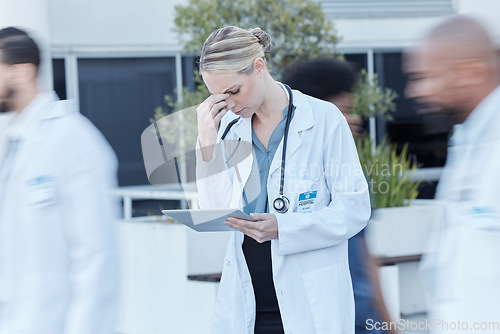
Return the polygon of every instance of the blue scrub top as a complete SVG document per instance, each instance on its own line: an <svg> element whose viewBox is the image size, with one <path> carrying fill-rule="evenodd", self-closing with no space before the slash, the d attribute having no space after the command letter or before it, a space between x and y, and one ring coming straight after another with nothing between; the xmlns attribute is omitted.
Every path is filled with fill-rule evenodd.
<svg viewBox="0 0 500 334"><path fill-rule="evenodd" d="M252 140L254 157L255 157L254 163L257 162L258 166L260 186L261 186L260 192L256 199L246 205L243 209L244 212L248 214L253 213L264 213L269 212L269 206L267 192L267 182L272 161L279 145L284 136L285 129L288 111L288 105L282 110L284 117L276 127L271 135L268 145L267 151L260 141L252 128ZM251 174L249 178L250 182L258 177ZM293 106L291 116L293 120L295 108Z"/></svg>

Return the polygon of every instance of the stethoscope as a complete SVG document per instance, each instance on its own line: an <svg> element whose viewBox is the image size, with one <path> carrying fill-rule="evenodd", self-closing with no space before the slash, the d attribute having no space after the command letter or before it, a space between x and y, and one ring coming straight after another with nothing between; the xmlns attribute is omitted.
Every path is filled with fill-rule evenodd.
<svg viewBox="0 0 500 334"><path fill-rule="evenodd" d="M273 201L273 208L279 213L285 213L289 210L290 203L289 199L283 194L285 171L285 163L288 134L289 129L292 116L293 107L293 97L291 89L288 85L283 85L288 93L289 98L289 102L286 121L284 134L282 156L281 165L281 169L280 188L278 197ZM237 118L229 123L226 128L221 137L221 141L223 141L227 135L232 126L238 122L241 118Z"/></svg>

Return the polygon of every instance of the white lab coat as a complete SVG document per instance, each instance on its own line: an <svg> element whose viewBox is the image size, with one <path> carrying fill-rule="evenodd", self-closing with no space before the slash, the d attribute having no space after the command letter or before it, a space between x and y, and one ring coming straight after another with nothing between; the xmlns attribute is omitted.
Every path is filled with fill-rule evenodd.
<svg viewBox="0 0 500 334"><path fill-rule="evenodd" d="M2 159L4 155L6 147L7 135L7 128L11 118L14 114L13 112L2 112L4 113L0 113L0 164Z"/></svg>
<svg viewBox="0 0 500 334"><path fill-rule="evenodd" d="M59 101L54 93L42 93L37 96L9 126L9 138L20 138L20 142L8 180L1 185L4 189L0 204L0 334L114 334L118 283L117 246L114 223L117 211L117 204L110 194L110 189L115 186L117 164L115 155L99 131L84 117L74 110L70 101ZM0 162L0 181L4 178L7 167Z"/></svg>
<svg viewBox="0 0 500 334"><path fill-rule="evenodd" d="M435 228L432 234L427 253L423 258L420 271L424 282L428 289L430 298L429 319L437 319L451 323L459 320L463 323L467 323L468 330L462 327L453 328L439 325L433 328L433 333L469 333L473 331L483 333L500 333L500 327L497 331L477 330L473 328L475 322L498 321L500 294L500 115L500 88L498 88L481 102L464 123L455 127L448 152L448 157L436 196L444 205L445 216Z"/></svg>
<svg viewBox="0 0 500 334"><path fill-rule="evenodd" d="M354 333L354 300L348 265L347 240L365 227L370 215L370 205L367 183L362 173L353 139L345 118L333 104L310 97L294 90L293 95L296 110L290 125L287 149L284 193L290 200L290 210L284 214L276 213L271 204L279 192L281 158L283 141L279 145L271 165L267 187L271 213L275 213L278 220L279 239L272 240L271 249L273 278L284 328L286 334L333 333ZM255 320L255 300L251 279L242 250L243 234L234 231L228 245L216 306L213 328L213 334L234 334L253 333ZM250 155L237 166L242 181L240 185L233 167L221 173L197 179L200 208L243 207L242 190L249 177L254 157ZM225 141L240 140L252 144L251 117L237 121L227 136ZM314 211L308 213L296 213L299 193L318 190ZM214 151L215 159L205 164L198 153L197 160L197 176L205 174L221 161L223 148L219 143ZM235 116L229 113L221 120L220 134Z"/></svg>

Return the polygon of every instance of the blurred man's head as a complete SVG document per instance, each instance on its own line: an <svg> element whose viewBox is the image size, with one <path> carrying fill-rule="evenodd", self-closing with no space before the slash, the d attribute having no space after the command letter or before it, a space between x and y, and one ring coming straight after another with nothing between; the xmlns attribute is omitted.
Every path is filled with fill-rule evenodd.
<svg viewBox="0 0 500 334"><path fill-rule="evenodd" d="M421 112L442 112L449 116L454 123L462 123L479 103L499 84L499 69L495 47L486 29L473 19L462 15L449 18L432 29L425 37L418 46L405 55L404 70L407 74L409 79L405 92L408 98L414 98Z"/></svg>
<svg viewBox="0 0 500 334"><path fill-rule="evenodd" d="M9 27L4 29L0 30L0 111L8 111L16 108L17 100L33 95L36 90L38 69L40 64L40 52L38 47L34 41L23 31L13 27Z"/></svg>
<svg viewBox="0 0 500 334"><path fill-rule="evenodd" d="M361 120L352 114L352 91L357 79L357 73L353 65L347 62L333 58L316 58L316 59L299 62L288 66L283 75L283 82L287 84L291 87L311 96L334 103L340 110L346 118L354 135L359 134L361 130L359 126Z"/></svg>
<svg viewBox="0 0 500 334"><path fill-rule="evenodd" d="M7 27L0 30L0 40L1 40L8 37L21 36L28 36L27 32L18 28L9 26L11 27Z"/></svg>

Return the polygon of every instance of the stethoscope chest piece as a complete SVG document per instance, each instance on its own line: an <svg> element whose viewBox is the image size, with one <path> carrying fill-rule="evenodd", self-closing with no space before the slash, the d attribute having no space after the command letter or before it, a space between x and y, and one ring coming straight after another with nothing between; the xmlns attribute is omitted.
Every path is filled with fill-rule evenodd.
<svg viewBox="0 0 500 334"><path fill-rule="evenodd" d="M279 213L285 213L288 211L290 202L289 203L289 199L285 196L280 196L274 200L273 205L274 209Z"/></svg>

